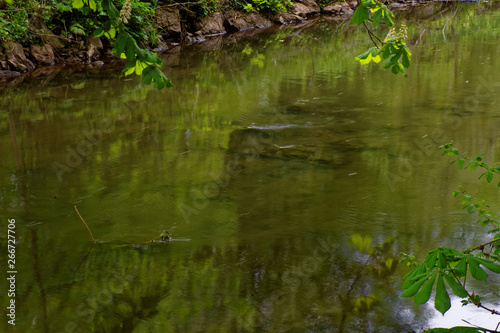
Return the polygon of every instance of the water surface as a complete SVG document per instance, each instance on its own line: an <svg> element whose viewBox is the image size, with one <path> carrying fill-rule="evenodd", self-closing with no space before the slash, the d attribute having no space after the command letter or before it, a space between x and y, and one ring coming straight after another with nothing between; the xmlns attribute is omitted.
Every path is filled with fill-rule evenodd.
<svg viewBox="0 0 500 333"><path fill-rule="evenodd" d="M440 4L408 17L409 43L415 60L406 79L376 66L361 66L352 59L370 46L364 33L342 21L319 20L309 27L273 29L248 37L231 36L184 48L173 48L163 55L167 75L175 82L175 89L159 91L140 84L140 78L118 78L120 65L67 70L25 79L24 83L1 90L0 139L0 208L5 232L8 218L16 220L17 253L16 327L0 322L3 331L13 332L410 332L433 326L462 325L461 319L495 327L496 322L490 315L456 305L444 318L430 306L415 306L413 301L400 298L400 279L408 270L401 264L394 273L379 271L381 266L356 249L350 241L355 233L370 239L375 246L392 237L396 240L380 260L396 260L399 252L411 253L421 260L429 250L440 245L462 248L487 239L450 193L460 184L492 203L498 202L498 189L476 180L478 173L458 172L436 147L451 140L470 155L485 153L490 162L500 160L498 142L499 38L500 12L471 5L450 8ZM148 242L167 229L175 239L168 243ZM85 261L92 239L73 206L77 208L97 241ZM480 291L494 305L498 286ZM2 307L9 303L6 293L1 292ZM375 300L374 305L362 307L362 301Z"/></svg>

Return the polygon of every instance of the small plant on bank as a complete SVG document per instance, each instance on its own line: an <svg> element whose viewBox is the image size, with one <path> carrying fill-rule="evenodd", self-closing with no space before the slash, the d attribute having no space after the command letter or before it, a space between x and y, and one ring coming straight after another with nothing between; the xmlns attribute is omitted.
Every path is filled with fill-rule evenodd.
<svg viewBox="0 0 500 333"><path fill-rule="evenodd" d="M500 217L493 212L485 202L470 195L461 185L458 190L453 192L453 197L462 199L461 204L468 213L478 215L477 224L488 228L487 233L493 236L491 240L475 247L458 250L443 246L428 253L423 263L417 264L413 261L414 257L404 255L402 261L408 260L408 267L416 266L404 278L402 297L413 297L416 304L423 304L428 302L435 284L434 302L435 308L443 314L449 310L451 306L449 290L461 299L462 305L472 304L495 315L500 315L499 311L484 305L479 295L468 287L467 282L471 278L480 281L485 281L488 275L484 269L496 273L500 273L500 245ZM457 158L451 163L456 163L459 169L468 169L473 172L477 167L484 170L480 177L490 183L496 173L500 173L500 163L489 165L483 161L482 155L472 158L461 155L451 142L440 147L443 151L443 155L448 155ZM496 332L498 331L479 327L475 328L467 327L455 327L450 329L433 329L428 332L473 332Z"/></svg>
<svg viewBox="0 0 500 333"><path fill-rule="evenodd" d="M7 1L6 11L0 11L0 42L5 45L11 42L19 42L25 46L40 41L37 35L30 32L29 16L34 14L39 7L37 1L21 1L14 3L15 2L12 0ZM25 9L18 10L21 5L22 5Z"/></svg>
<svg viewBox="0 0 500 333"><path fill-rule="evenodd" d="M233 7L242 9L248 12L254 11L263 12L286 12L292 8L293 8L293 4L291 0L247 0L243 2L235 1Z"/></svg>

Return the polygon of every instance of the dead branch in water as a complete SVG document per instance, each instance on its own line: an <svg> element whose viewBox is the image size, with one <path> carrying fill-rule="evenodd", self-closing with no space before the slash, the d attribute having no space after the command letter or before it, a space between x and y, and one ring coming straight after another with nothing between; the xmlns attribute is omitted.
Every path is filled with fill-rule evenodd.
<svg viewBox="0 0 500 333"><path fill-rule="evenodd" d="M92 234L90 229L80 214L75 204L74 208L80 218L86 227L92 239L92 243L90 248L86 255L78 266L74 273L75 276L76 274L82 265L86 260L90 253L93 248L93 247L96 242Z"/></svg>
<svg viewBox="0 0 500 333"><path fill-rule="evenodd" d="M78 211L76 206L75 204L74 208L82 221L86 227L89 232L90 235L92 239L93 243L95 243L95 240L90 230L90 229Z"/></svg>
<svg viewBox="0 0 500 333"><path fill-rule="evenodd" d="M92 242L91 245L91 246L89 250L86 255L82 261L78 266L74 273L75 276L78 270L79 270L82 265L86 260L90 253L95 243L96 242Z"/></svg>

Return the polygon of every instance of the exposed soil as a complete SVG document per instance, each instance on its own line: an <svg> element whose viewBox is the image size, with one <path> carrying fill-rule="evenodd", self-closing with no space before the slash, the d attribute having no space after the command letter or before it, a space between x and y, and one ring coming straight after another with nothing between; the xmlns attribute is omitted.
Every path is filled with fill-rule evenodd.
<svg viewBox="0 0 500 333"><path fill-rule="evenodd" d="M277 25L291 27L299 26L320 16L341 20L349 20L357 5L357 1L345 2L331 2L322 7L312 0L297 0L290 12L285 12L273 14L264 14L257 12L248 13L237 11L232 9L224 12L216 12L206 17L190 17L186 20L180 20L182 9L171 5L160 7L156 10L155 23L161 33L157 39L157 46L151 50L159 53L164 52L180 44L206 43L211 45L210 40L222 35L231 34L253 33ZM25 47L17 43L12 43L0 49L0 88L18 81L14 79L28 72L35 76L45 75L54 71L45 67L64 64L84 64L98 67L110 61L113 57L111 50L110 41L105 38L90 37L86 38L78 37L71 39L51 34L48 30L42 27L45 32L45 44ZM390 4L394 11L415 6L419 6L424 2L411 2L399 0L403 2Z"/></svg>

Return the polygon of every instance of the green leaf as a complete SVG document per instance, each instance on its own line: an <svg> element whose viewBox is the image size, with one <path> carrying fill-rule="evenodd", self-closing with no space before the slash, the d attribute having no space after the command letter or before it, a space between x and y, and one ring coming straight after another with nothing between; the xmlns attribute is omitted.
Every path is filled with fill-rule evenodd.
<svg viewBox="0 0 500 333"><path fill-rule="evenodd" d="M383 4L382 9L384 12L384 20L387 25L387 26L392 27L394 24L394 22L392 18L394 18L394 14L384 5Z"/></svg>
<svg viewBox="0 0 500 333"><path fill-rule="evenodd" d="M136 58L136 51L138 48L138 47L135 41L132 37L129 36L126 46L125 51L126 56L129 61L130 61Z"/></svg>
<svg viewBox="0 0 500 333"><path fill-rule="evenodd" d="M127 47L127 42L129 37L127 33L123 32L120 32L114 44L114 49L115 55L120 56L124 52L126 45Z"/></svg>
<svg viewBox="0 0 500 333"><path fill-rule="evenodd" d="M148 66L143 72L143 78L142 82L147 85L150 84L153 79L152 70L153 72L153 66Z"/></svg>
<svg viewBox="0 0 500 333"><path fill-rule="evenodd" d="M468 296L468 294L467 292L461 284L456 281L453 277L447 274L444 274L444 276L448 284L451 288L454 294L458 296L459 297L464 298Z"/></svg>
<svg viewBox="0 0 500 333"><path fill-rule="evenodd" d="M391 53L390 54L390 49L387 44L383 46L380 51L382 54L382 58L385 59L389 57Z"/></svg>
<svg viewBox="0 0 500 333"><path fill-rule="evenodd" d="M486 174L486 179L489 184L492 181L494 173L492 171L488 171Z"/></svg>
<svg viewBox="0 0 500 333"><path fill-rule="evenodd" d="M467 255L467 260L471 274L475 279L480 280L485 280L488 276L484 271L479 265L477 260L478 259L470 255L468 257Z"/></svg>
<svg viewBox="0 0 500 333"><path fill-rule="evenodd" d="M440 272L437 282L436 287L435 304L435 308L443 314L451 307L451 303L450 300L449 295L444 284L443 277L441 273Z"/></svg>
<svg viewBox="0 0 500 333"><path fill-rule="evenodd" d="M411 297L415 295L423 284L428 279L428 275L426 274L427 275L423 277L416 282L404 292L403 292L401 296L404 297Z"/></svg>
<svg viewBox="0 0 500 333"><path fill-rule="evenodd" d="M424 333L486 333L486 331L484 330L472 327L462 327L456 326L458 327L446 328L434 328L424 331Z"/></svg>
<svg viewBox="0 0 500 333"><path fill-rule="evenodd" d="M374 1L372 0L364 0L366 1L362 1L362 6L363 6L367 8L373 5L374 3Z"/></svg>
<svg viewBox="0 0 500 333"><path fill-rule="evenodd" d="M135 59L129 63L122 71L123 72L125 76L127 76L133 73L136 69L137 62Z"/></svg>
<svg viewBox="0 0 500 333"><path fill-rule="evenodd" d="M97 6L95 1L93 0L88 0L89 7L93 10L91 11L95 11L97 10Z"/></svg>
<svg viewBox="0 0 500 333"><path fill-rule="evenodd" d="M463 168L465 161L464 159L458 158L457 161L458 168L461 169Z"/></svg>
<svg viewBox="0 0 500 333"><path fill-rule="evenodd" d="M369 14L365 6L358 6L358 7L355 11L350 22L350 24L357 24L358 26L362 25L364 21L369 19Z"/></svg>
<svg viewBox="0 0 500 333"><path fill-rule="evenodd" d="M119 12L112 2L111 0L103 0L102 2L102 6L110 18L115 18L119 17Z"/></svg>
<svg viewBox="0 0 500 333"><path fill-rule="evenodd" d="M436 273L434 273L427 281L423 287L420 290L414 297L415 303L418 304L423 304L427 302L429 300L432 289L433 286L436 278Z"/></svg>
<svg viewBox="0 0 500 333"><path fill-rule="evenodd" d="M70 31L74 33L74 34L86 36L86 34L83 28L80 24L75 24L70 27Z"/></svg>
<svg viewBox="0 0 500 333"><path fill-rule="evenodd" d="M393 74L398 74L399 72L400 71L398 66L393 65L392 69L391 70Z"/></svg>
<svg viewBox="0 0 500 333"><path fill-rule="evenodd" d="M83 0L73 0L72 3L73 8L78 9L82 8L84 5L84 4Z"/></svg>
<svg viewBox="0 0 500 333"><path fill-rule="evenodd" d="M435 267L436 261L438 256L439 250L435 250L430 252L429 252L424 261L424 263L427 267L427 268L431 269Z"/></svg>
<svg viewBox="0 0 500 333"><path fill-rule="evenodd" d="M376 26L380 24L382 19L382 12L381 10L377 10L371 17L373 26Z"/></svg>
<svg viewBox="0 0 500 333"><path fill-rule="evenodd" d="M427 275L425 268L425 265L420 265L418 266L413 269L402 278L402 280L405 280L402 286L402 290L408 289L414 282L416 280L420 279L422 276Z"/></svg>
<svg viewBox="0 0 500 333"><path fill-rule="evenodd" d="M101 37L104 33L104 29L100 28L99 28L95 30L93 34L96 37Z"/></svg>
<svg viewBox="0 0 500 333"><path fill-rule="evenodd" d="M403 52L402 63L405 68L409 68L410 66L410 59L407 54L406 51L404 54Z"/></svg>
<svg viewBox="0 0 500 333"><path fill-rule="evenodd" d="M467 266L467 262L465 257L463 257L458 263L455 267L455 269L456 275L461 276L465 276L466 274Z"/></svg>
<svg viewBox="0 0 500 333"><path fill-rule="evenodd" d="M366 59L370 54L371 53L371 49L368 50L360 55L359 55L354 59L357 60Z"/></svg>
<svg viewBox="0 0 500 333"><path fill-rule="evenodd" d="M478 262L489 270L496 273L500 273L500 265L497 264L490 260L482 258L477 258L476 256L475 260L478 261Z"/></svg>
<svg viewBox="0 0 500 333"><path fill-rule="evenodd" d="M448 267L448 262L444 253L442 251L438 253L438 258L437 263L439 268L443 269Z"/></svg>

